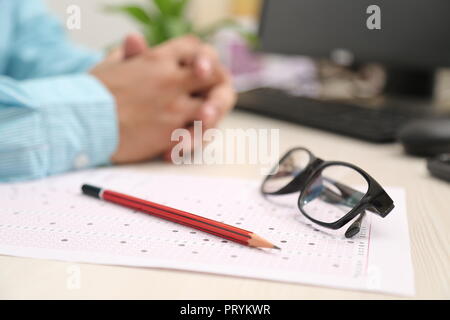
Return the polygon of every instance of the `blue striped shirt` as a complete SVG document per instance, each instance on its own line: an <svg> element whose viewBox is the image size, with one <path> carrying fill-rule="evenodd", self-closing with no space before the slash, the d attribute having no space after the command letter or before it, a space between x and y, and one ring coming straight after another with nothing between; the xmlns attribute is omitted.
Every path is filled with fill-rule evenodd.
<svg viewBox="0 0 450 320"><path fill-rule="evenodd" d="M39 178L71 170L107 164L117 145L118 133L114 99L98 80L86 72L100 60L101 56L75 46L65 36L64 31L59 22L49 14L40 0L0 0L0 182Z"/></svg>

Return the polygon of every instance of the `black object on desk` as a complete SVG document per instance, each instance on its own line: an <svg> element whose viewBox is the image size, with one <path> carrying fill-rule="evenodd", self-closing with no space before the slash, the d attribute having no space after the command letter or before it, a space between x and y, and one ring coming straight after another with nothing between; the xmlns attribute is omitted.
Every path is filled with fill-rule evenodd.
<svg viewBox="0 0 450 320"><path fill-rule="evenodd" d="M278 89L260 88L240 94L238 99L237 108L243 110L265 115L271 117L346 135L365 140L382 143L383 142L394 142L397 138L399 129L410 121L419 117L423 117L426 110L418 110L414 112L411 108L385 108L381 109L367 108L347 103L341 102L321 101L305 97L293 96Z"/></svg>
<svg viewBox="0 0 450 320"><path fill-rule="evenodd" d="M435 158L432 158L427 161L427 167L431 174L436 177L447 181L450 182L450 154L443 154Z"/></svg>
<svg viewBox="0 0 450 320"><path fill-rule="evenodd" d="M450 118L432 118L430 119L425 119L413 121L404 127L399 133L399 140L403 145L407 153L419 156L431 157L445 153L450 153Z"/></svg>

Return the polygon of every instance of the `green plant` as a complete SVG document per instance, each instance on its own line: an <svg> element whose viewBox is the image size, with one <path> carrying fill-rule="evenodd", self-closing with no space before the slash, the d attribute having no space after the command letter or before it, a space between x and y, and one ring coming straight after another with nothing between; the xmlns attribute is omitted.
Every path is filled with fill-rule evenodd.
<svg viewBox="0 0 450 320"><path fill-rule="evenodd" d="M146 39L147 43L151 46L157 45L169 39L188 34L193 34L205 40L220 29L226 26L236 28L248 41L251 45L255 44L256 37L252 34L241 30L234 20L228 19L221 21L209 27L200 30L195 28L193 24L187 17L186 11L189 0L147 0L150 2L146 5L129 4L123 5L109 6L105 7L108 12L121 13L131 17L134 21L138 23L140 28Z"/></svg>

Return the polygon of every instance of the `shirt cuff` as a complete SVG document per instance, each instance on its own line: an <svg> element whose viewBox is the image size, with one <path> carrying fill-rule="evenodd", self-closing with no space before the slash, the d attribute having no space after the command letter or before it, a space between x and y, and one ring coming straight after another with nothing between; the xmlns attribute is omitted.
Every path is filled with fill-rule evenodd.
<svg viewBox="0 0 450 320"><path fill-rule="evenodd" d="M110 159L118 144L118 125L115 101L113 97L100 81L88 74L79 74L26 81L22 82L23 88L34 100L38 113L42 118L41 125L47 142L49 159L48 174L52 174L106 164L110 164Z"/></svg>

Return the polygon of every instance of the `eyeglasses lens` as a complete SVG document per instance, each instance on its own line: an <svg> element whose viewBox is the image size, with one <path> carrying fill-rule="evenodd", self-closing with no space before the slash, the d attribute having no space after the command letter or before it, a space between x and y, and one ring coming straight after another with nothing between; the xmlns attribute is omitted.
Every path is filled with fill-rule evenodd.
<svg viewBox="0 0 450 320"><path fill-rule="evenodd" d="M365 178L357 171L352 168L341 165L332 165L324 168L310 181L299 199L299 207L308 216L316 220L327 223L332 223L339 220L357 206L368 190L368 184Z"/></svg>
<svg viewBox="0 0 450 320"><path fill-rule="evenodd" d="M281 160L279 164L271 173L269 177L265 182L262 187L263 192L268 193L276 192L280 190L291 182L294 178L297 175L306 168L310 161L310 154L305 150L300 149L296 149L291 151Z"/></svg>

